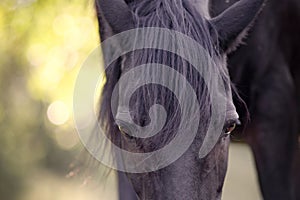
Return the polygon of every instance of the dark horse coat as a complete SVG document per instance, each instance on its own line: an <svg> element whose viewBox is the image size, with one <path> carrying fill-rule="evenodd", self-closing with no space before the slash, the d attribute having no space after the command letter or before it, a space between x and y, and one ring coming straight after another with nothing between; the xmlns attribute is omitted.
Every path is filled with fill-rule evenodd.
<svg viewBox="0 0 300 200"><path fill-rule="evenodd" d="M254 154L259 177L259 181L264 199L271 200L300 199L299 192L299 162L299 158L297 140L297 133L299 132L300 84L300 50L300 1L296 0L288 0L284 1L274 0L270 0L266 5L259 19L249 34L249 36L236 52L229 56L228 64L232 81L236 87L240 95L247 105L250 115L250 121L246 126L246 140L250 145ZM235 2L236 0L227 1L223 0L211 0L211 11L214 16ZM245 113L245 109L236 102L239 114ZM292 193L297 193L295 197Z"/></svg>
<svg viewBox="0 0 300 200"><path fill-rule="evenodd" d="M299 178L297 178L297 140L299 107L297 104L300 98L299 81L300 70L298 64L300 60L298 48L300 41L299 37L300 33L300 18L299 14L300 8L300 2L297 0L288 0L284 1L274 0L270 0L266 6L258 21L255 25L248 38L244 39L245 44L240 46L237 51L230 56L228 62L232 81L241 97L245 102L250 113L251 121L247 123L246 117L242 118L245 126L241 130L245 128L246 140L251 146L253 150L257 166L261 186L264 199L277 200L284 199L300 199L294 195L297 187L293 187ZM211 12L213 16L216 15L237 1L238 0L211 0ZM134 199L135 197L128 191L133 190L124 182L128 181L120 173L120 195L121 199ZM102 40L109 36L109 27L105 27L105 23L100 20L102 36ZM240 116L246 116L246 108L237 101L236 106L238 108Z"/></svg>

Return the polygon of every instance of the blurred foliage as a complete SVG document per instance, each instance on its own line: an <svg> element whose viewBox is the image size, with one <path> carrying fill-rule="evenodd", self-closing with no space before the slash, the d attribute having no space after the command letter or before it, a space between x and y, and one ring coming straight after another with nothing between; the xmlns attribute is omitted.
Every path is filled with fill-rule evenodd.
<svg viewBox="0 0 300 200"><path fill-rule="evenodd" d="M81 148L80 143L72 123L72 97L73 87L79 67L90 51L99 44L95 15L92 1L70 0L66 1L54 0L0 0L0 86L1 90L0 109L0 198L5 200L26 199L26 194L34 177L39 176L39 172L43 171L46 179L46 174L63 177L68 173L70 163L74 160ZM64 112L59 108L50 109L49 105L56 101L66 106ZM60 115L66 116L66 120L56 123L54 118L60 119ZM40 177L36 180L48 183L45 179Z"/></svg>

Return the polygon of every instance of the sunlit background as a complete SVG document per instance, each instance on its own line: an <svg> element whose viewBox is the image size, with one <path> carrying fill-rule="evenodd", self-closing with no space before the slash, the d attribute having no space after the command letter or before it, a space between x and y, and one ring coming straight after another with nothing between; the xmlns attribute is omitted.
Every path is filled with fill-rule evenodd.
<svg viewBox="0 0 300 200"><path fill-rule="evenodd" d="M83 149L73 123L72 102L73 88L79 68L87 56L99 43L98 29L92 1L72 0L0 0L0 86L1 90L0 107L0 199L11 200L76 200L117 199L116 181L114 171L106 177L104 167L86 171L87 163L81 156ZM230 155L229 175L226 180L224 200L243 199L249 195L249 199L260 199L256 180L256 176L253 166L253 160L247 147L241 144L236 144L231 148Z"/></svg>
<svg viewBox="0 0 300 200"><path fill-rule="evenodd" d="M55 0L1 0L0 5L0 83L1 90L0 107L0 199L11 200L56 200L111 199L116 199L115 185L113 172L108 178L85 173L85 165L79 165L82 148L73 124L72 101L73 86L80 66L90 51L94 49L99 43L96 21L92 1L72 0L67 1Z"/></svg>

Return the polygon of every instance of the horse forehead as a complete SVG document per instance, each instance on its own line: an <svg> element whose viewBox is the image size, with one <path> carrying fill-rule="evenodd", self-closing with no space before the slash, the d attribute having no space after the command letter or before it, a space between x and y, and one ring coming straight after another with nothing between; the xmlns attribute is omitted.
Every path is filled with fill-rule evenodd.
<svg viewBox="0 0 300 200"><path fill-rule="evenodd" d="M194 8L205 17L208 18L210 18L209 11L209 0L184 0L187 1L192 5L193 5Z"/></svg>

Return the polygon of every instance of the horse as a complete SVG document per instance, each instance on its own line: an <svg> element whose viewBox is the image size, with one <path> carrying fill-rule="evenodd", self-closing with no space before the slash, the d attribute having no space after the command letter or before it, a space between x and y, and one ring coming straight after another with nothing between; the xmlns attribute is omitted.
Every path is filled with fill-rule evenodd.
<svg viewBox="0 0 300 200"><path fill-rule="evenodd" d="M253 152L256 163L261 191L265 200L282 199L300 199L299 188L299 147L297 143L299 130L299 121L300 83L299 65L300 53L298 49L300 45L300 41L299 37L300 31L299 25L300 21L300 3L296 0L288 0L283 3L275 0L267 3L257 23L256 23L248 37L244 41L245 45L241 45L238 50L229 55L228 62L229 71L231 79L241 97L247 105L251 119L249 123L243 127L245 140L250 146ZM227 2L223 1L211 0L211 12L212 16L216 16L228 7L238 1L235 0ZM245 110L236 103L238 113L242 116Z"/></svg>
<svg viewBox="0 0 300 200"><path fill-rule="evenodd" d="M154 168L145 166L142 161L137 164L145 167L141 171L123 170L119 174L120 180L128 182L132 185L136 197L128 196L128 198L152 199L221 199L222 189L227 168L228 150L230 139L230 134L239 122L232 96L238 96L232 87L227 66L227 55L235 50L247 33L261 11L265 0L242 0L234 4L215 17L211 17L209 11L209 1L173 0L96 0L97 15L100 29L101 41L104 42L110 38L132 30L128 37L133 36L141 30L146 30L146 35L150 35L154 43L164 43L168 46L177 48L181 45L188 47L190 39L200 45L207 54L209 59L213 64L209 66L207 70L218 71L217 75L212 73L201 74L193 64L182 58L176 53L160 49L146 48L127 52L110 64L106 71L106 80L102 93L100 103L99 122L112 142L121 148L136 154L157 151L169 144L180 134L187 138L195 132L195 136L186 150L166 166ZM174 86L176 90L176 95L166 87L155 82L138 87L128 101L129 109L126 114L121 104L113 99L115 89L121 95L131 90L130 86L140 79L138 77L145 77L155 81L160 76L170 87ZM211 136L218 139L204 155L200 156L202 147L205 143L206 135L214 111L223 116L221 129L214 129ZM157 134L140 138L134 133L154 123L154 130L161 120L160 116L164 116L165 120ZM214 97L210 95L211 91L210 85L221 84L222 92L217 89L215 94L222 93L220 106L216 110L212 104ZM151 27L170 30L175 36L175 41L165 37L162 32L149 32ZM181 126L184 117L188 117L194 123L187 133ZM180 74L170 72L166 78L157 66L167 65ZM139 70L126 84L117 84L132 70ZM180 103L182 99L188 99L188 116L182 111ZM131 188L127 185L125 189L120 189L120 198L127 199L125 192ZM147 63L157 63L153 66L145 66L146 70L140 72L138 67ZM195 93L195 97L187 96L190 85ZM169 160L168 156L157 157L159 163ZM199 52L191 52L195 55L187 55L195 58L204 56ZM125 43L129 41L115 39L116 46ZM176 80L181 77L187 80L183 86ZM176 41L181 37L180 33L187 36L186 40ZM201 120L195 120L201 111ZM103 46L104 57L108 50ZM141 160L152 166L147 159ZM135 40L143 43L147 42L145 37L143 41ZM162 105L166 113L161 112ZM133 123L137 124L138 128L133 127ZM125 165L123 169L131 168ZM185 121L188 127L189 121ZM158 109L156 113L153 108ZM178 148L182 147L179 143Z"/></svg>

